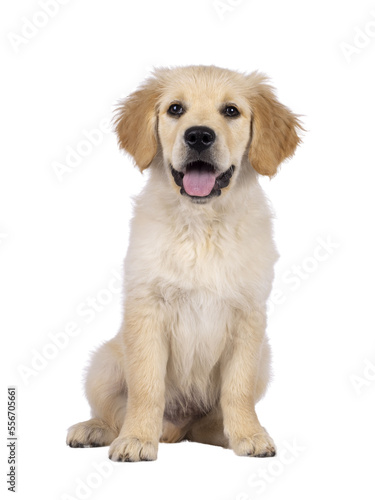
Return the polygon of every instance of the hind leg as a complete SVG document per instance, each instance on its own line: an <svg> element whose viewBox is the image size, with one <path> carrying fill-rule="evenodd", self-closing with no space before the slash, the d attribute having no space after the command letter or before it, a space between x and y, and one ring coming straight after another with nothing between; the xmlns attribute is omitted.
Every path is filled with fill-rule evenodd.
<svg viewBox="0 0 375 500"><path fill-rule="evenodd" d="M108 446L117 436L116 430L111 429L106 422L97 418L93 418L89 420L75 424L68 429L67 444L71 447L75 448Z"/></svg>
<svg viewBox="0 0 375 500"><path fill-rule="evenodd" d="M162 434L159 441L162 443L177 443L186 439L186 435L189 425L185 426L179 426L172 423L164 419L163 424L163 429Z"/></svg>
<svg viewBox="0 0 375 500"><path fill-rule="evenodd" d="M85 447L108 446L117 437L123 421L126 409L127 391L123 370L122 351L121 345L117 337L102 345L94 355L87 373L85 389L87 398L91 407L92 419L75 424L68 429L67 444L72 447Z"/></svg>
<svg viewBox="0 0 375 500"><path fill-rule="evenodd" d="M220 408L215 408L208 414L193 423L186 435L186 440L228 448L229 444L228 438L224 434L223 418Z"/></svg>

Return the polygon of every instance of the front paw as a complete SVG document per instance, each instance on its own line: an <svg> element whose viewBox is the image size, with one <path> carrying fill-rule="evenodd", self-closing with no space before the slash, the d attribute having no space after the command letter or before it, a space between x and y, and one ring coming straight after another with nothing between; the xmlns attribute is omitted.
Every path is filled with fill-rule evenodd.
<svg viewBox="0 0 375 500"><path fill-rule="evenodd" d="M264 429L260 431L250 435L245 436L230 440L231 444L231 447L237 455L243 456L262 457L271 457L275 456L276 452L275 444L272 439Z"/></svg>
<svg viewBox="0 0 375 500"><path fill-rule="evenodd" d="M109 450L109 458L114 461L123 462L152 461L157 459L157 443L156 445L149 441L143 441L135 437L117 437L112 443Z"/></svg>

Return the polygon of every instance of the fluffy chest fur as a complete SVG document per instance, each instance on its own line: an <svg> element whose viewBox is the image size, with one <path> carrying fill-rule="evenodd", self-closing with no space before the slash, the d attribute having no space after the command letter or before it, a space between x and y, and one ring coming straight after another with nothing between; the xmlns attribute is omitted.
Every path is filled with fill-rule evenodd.
<svg viewBox="0 0 375 500"><path fill-rule="evenodd" d="M265 302L269 293L273 276L273 265L277 255L272 242L270 216L265 200L258 184L254 181L252 189L246 186L246 195L239 190L230 207L226 199L225 210L218 203L207 208L168 199L168 191L160 186L159 180L151 177L148 184L136 203L129 248L126 263L126 293L138 295L152 301L154 305L165 317L166 331L170 344L169 372L184 385L201 385L208 382L210 372L219 360L225 348L226 343L235 332L236 324L236 310L248 311Z"/></svg>

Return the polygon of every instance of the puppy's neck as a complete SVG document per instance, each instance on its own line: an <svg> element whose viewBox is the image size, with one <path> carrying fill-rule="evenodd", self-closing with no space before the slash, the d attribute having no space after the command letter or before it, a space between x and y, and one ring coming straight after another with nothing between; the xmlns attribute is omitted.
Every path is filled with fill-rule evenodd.
<svg viewBox="0 0 375 500"><path fill-rule="evenodd" d="M250 164L243 164L239 169L239 174L231 188L220 196L211 199L204 203L195 203L190 198L179 193L167 169L160 160L153 162L149 169L149 178L141 194L136 198L135 213L143 216L151 224L156 223L165 225L167 230L172 234L186 232L199 240L209 230L219 229L225 227L232 227L236 226L236 220L240 219L256 217L256 207L262 194L255 172L253 174L241 175L245 169L251 169Z"/></svg>

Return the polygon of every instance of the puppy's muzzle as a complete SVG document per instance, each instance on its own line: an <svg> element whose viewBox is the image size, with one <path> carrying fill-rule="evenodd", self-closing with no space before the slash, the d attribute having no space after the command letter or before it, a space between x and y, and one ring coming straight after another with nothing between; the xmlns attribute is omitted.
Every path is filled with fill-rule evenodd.
<svg viewBox="0 0 375 500"><path fill-rule="evenodd" d="M197 126L188 128L184 135L184 140L188 147L198 152L198 154L212 146L213 143L215 142L216 136L215 132L211 129L207 127L203 126Z"/></svg>
<svg viewBox="0 0 375 500"><path fill-rule="evenodd" d="M171 172L175 182L180 188L180 194L189 196L191 200L197 203L204 203L210 198L221 195L221 190L229 185L235 167L232 165L227 171L223 172L216 167L212 161L212 150L208 149L216 142L216 134L211 128L204 126L193 126L186 130L184 134L184 141L188 148L186 161L183 167L183 171L174 169L171 164Z"/></svg>

